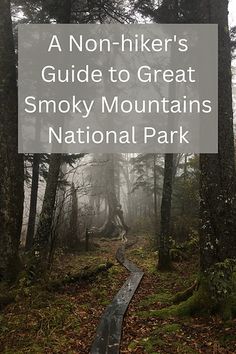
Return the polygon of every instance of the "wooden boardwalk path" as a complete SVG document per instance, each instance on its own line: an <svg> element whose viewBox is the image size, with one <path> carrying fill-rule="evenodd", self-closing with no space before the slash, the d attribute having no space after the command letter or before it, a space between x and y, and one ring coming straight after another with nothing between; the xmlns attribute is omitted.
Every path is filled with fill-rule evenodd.
<svg viewBox="0 0 236 354"><path fill-rule="evenodd" d="M90 354L118 354L119 352L121 338L123 318L130 302L144 274L136 265L125 258L125 248L130 246L123 244L118 248L116 255L117 260L131 273L130 275L118 292L111 303L106 309L102 317L98 326L95 339L90 350Z"/></svg>

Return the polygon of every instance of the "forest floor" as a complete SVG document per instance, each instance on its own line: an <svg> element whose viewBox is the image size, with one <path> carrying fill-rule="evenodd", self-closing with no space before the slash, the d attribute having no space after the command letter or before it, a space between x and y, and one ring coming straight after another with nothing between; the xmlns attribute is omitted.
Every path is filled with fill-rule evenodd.
<svg viewBox="0 0 236 354"><path fill-rule="evenodd" d="M115 264L108 270L99 274L89 281L71 283L52 290L38 285L33 287L24 283L15 303L8 305L0 314L0 353L13 354L30 353L87 354L93 341L100 318L105 309L128 276L128 272L115 261L115 253L121 241L112 241L100 240L96 251L74 255L58 255L55 264L52 277L69 277L74 274L110 261ZM192 285L197 275L197 260L194 256L188 261L183 261L175 264L175 269L171 272L161 273L156 271L156 254L152 249L147 237L139 236L135 245L127 251L127 257L144 270L145 274L141 283L131 302L124 321L121 354L132 353L144 354L205 353L236 353L236 320L224 322L218 317L170 318L162 319L157 316L156 310L169 306L172 295Z"/></svg>

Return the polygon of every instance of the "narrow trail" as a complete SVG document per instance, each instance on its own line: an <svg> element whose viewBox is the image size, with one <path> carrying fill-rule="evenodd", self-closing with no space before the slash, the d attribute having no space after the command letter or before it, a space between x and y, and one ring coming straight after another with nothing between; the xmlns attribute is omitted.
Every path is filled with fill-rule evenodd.
<svg viewBox="0 0 236 354"><path fill-rule="evenodd" d="M124 266L131 274L120 289L109 306L105 310L98 326L95 339L90 350L90 354L118 354L120 346L123 319L128 307L131 300L144 274L134 263L125 258L125 249L132 246L134 244L123 244L117 249L116 258L120 264Z"/></svg>

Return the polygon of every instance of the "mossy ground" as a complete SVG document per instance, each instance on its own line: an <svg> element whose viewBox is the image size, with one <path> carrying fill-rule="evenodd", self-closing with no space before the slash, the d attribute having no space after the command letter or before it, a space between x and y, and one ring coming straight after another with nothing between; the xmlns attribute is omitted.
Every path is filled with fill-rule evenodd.
<svg viewBox="0 0 236 354"><path fill-rule="evenodd" d="M82 354L87 353L94 337L97 325L104 310L125 280L127 276L127 272L119 264L114 261L114 254L119 242L115 242L108 257L107 252L107 247L104 243L104 252L98 248L98 251L74 255L62 255L57 259L51 275L51 279L61 278L95 267L109 260L115 263L107 272L103 272L90 281L65 285L56 290L50 291L46 288L39 285L35 286L29 286L23 284L16 298L16 302L9 305L0 313L0 353L11 354L31 353L29 354L52 353L68 354L77 353Z"/></svg>
<svg viewBox="0 0 236 354"><path fill-rule="evenodd" d="M109 260L115 263L113 267L88 282L69 284L51 292L39 285L32 287L23 282L15 303L8 305L2 312L0 316L0 352L7 354L39 353L54 354L88 354L98 323L106 306L112 299L127 277L127 273L118 263L114 262L114 256L120 241L109 242L102 240L97 251L73 255L61 255L57 259L51 274L52 279L60 278L103 263ZM133 353L142 354L173 354L177 353L188 354L203 353L209 354L234 353L236 346L236 320L224 322L218 317L210 315L200 317L178 317L173 312L166 317L166 312L170 311L173 295L184 290L193 284L197 276L197 257L174 264L174 271L161 273L156 270L157 253L149 246L149 240L140 235L137 243L132 248L127 250L127 256L145 271L145 275L130 305L124 321L121 354ZM160 317L160 310L164 312Z"/></svg>
<svg viewBox="0 0 236 354"><path fill-rule="evenodd" d="M132 301L125 319L123 332L122 353L155 354L170 354L181 353L185 354L205 353L209 354L232 353L236 352L236 320L228 321L224 322L220 317L207 314L205 310L200 317L198 310L196 315L191 314L189 309L194 307L189 306L191 301L196 301L192 297L186 302L179 305L172 305L173 296L177 293L181 292L190 287L194 283L198 276L198 260L197 256L191 256L188 260L183 260L178 263L174 263L174 270L171 272L161 272L156 271L156 262L157 256L155 252L147 247L144 240L142 245L138 249L129 251L129 258L145 270L145 275L139 288ZM209 301L208 298L203 301Z"/></svg>

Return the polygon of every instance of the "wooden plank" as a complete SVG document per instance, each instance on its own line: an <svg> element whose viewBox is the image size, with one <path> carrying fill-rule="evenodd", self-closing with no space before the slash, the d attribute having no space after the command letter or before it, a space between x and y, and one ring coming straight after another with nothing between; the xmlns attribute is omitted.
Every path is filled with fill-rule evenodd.
<svg viewBox="0 0 236 354"><path fill-rule="evenodd" d="M98 326L95 339L90 350L90 354L118 354L120 345L123 319L126 311L133 296L139 285L144 274L135 264L129 261L125 257L125 247L123 244L118 250L116 256L118 261L131 272L130 276L125 282L116 295L113 299L112 303L107 307L102 317Z"/></svg>

